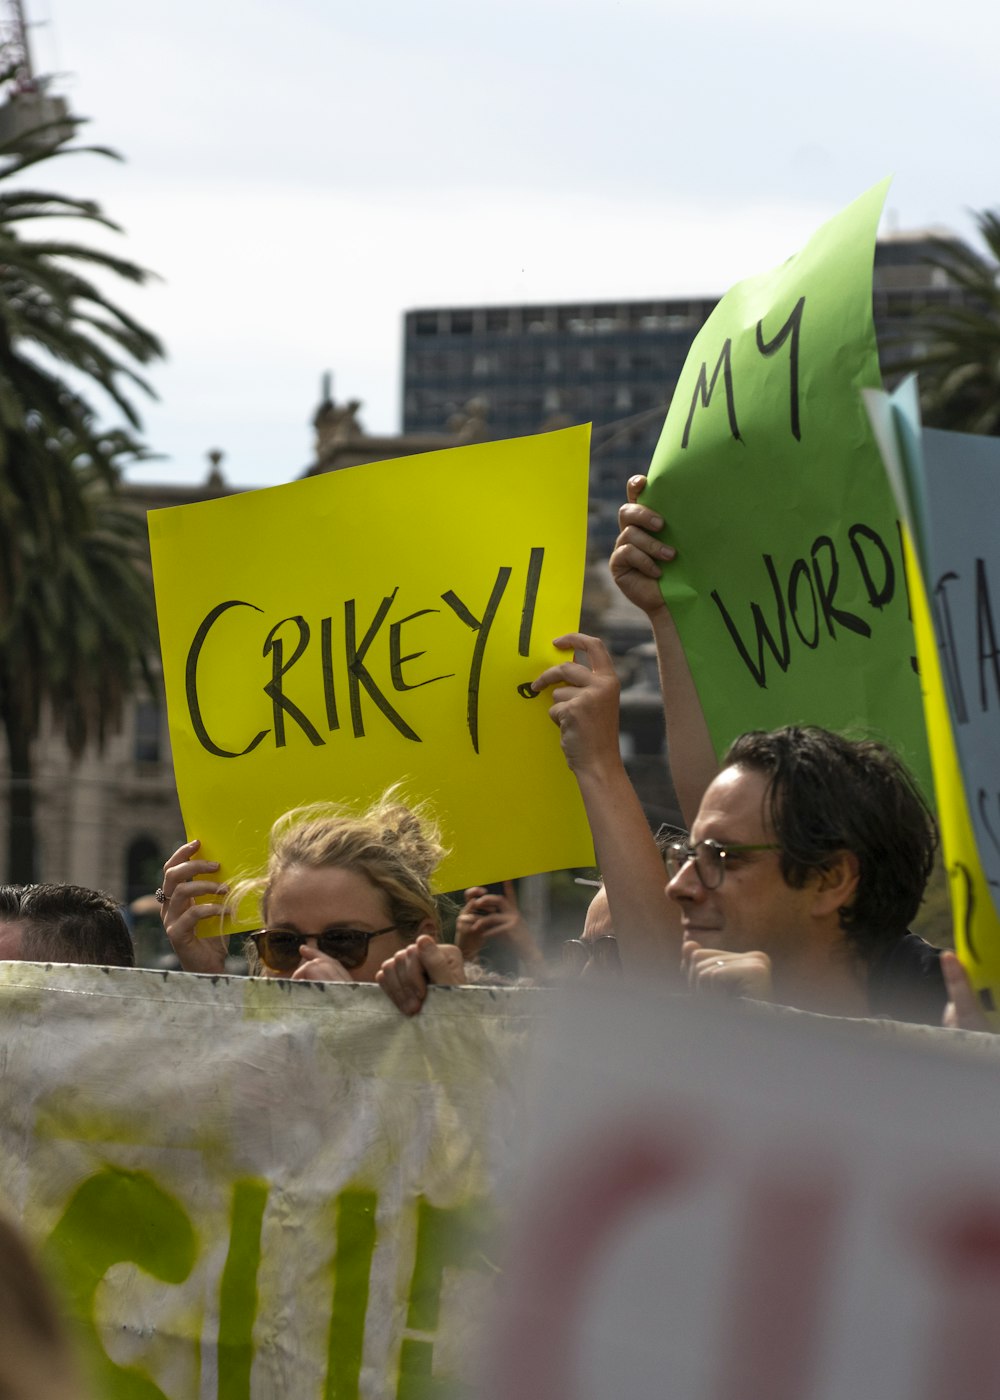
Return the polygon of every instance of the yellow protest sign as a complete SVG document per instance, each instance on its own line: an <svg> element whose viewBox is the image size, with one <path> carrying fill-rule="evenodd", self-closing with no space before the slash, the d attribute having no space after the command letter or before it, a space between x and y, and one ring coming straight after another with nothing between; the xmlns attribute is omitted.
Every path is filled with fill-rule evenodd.
<svg viewBox="0 0 1000 1400"><path fill-rule="evenodd" d="M277 815L306 802L331 799L362 806L396 782L408 800L429 800L451 850L436 879L443 890L592 862L593 848L575 782L563 759L545 702L527 691L527 682L559 657L551 640L578 626L585 556L589 426L549 434L452 449L329 473L282 486L150 513L149 530L175 775L187 832L201 840L203 857L220 860L225 878L262 867L268 829Z"/></svg>

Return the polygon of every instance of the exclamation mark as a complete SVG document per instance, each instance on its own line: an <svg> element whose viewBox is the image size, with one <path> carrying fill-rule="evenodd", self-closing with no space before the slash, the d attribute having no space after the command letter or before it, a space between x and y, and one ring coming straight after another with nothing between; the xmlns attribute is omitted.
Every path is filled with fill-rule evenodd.
<svg viewBox="0 0 1000 1400"><path fill-rule="evenodd" d="M534 615L544 555L544 548L534 547L530 552L519 636L519 654L526 657L529 655Z"/></svg>
<svg viewBox="0 0 1000 1400"><path fill-rule="evenodd" d="M535 608L544 556L544 547L533 547L530 553L520 627L518 650L520 655L525 657L529 655ZM535 699L537 693L532 689L530 681L517 686L517 691L524 699Z"/></svg>

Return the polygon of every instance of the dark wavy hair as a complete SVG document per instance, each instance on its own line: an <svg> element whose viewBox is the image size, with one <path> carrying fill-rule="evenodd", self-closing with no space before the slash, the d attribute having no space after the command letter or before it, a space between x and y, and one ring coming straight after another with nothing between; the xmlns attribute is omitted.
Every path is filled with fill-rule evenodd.
<svg viewBox="0 0 1000 1400"><path fill-rule="evenodd" d="M852 903L840 910L840 924L855 950L867 958L906 929L919 908L932 868L938 833L933 817L911 774L893 750L875 740L852 740L823 728L791 726L771 731L751 731L734 740L722 760L723 766L737 766L762 773L768 779L767 814L779 845L782 875L791 886L802 887L811 872L827 867L838 851L851 851L859 861L859 883Z"/></svg>
<svg viewBox="0 0 1000 1400"><path fill-rule="evenodd" d="M22 930L21 959L28 961L135 967L135 955L131 935L117 902L108 894L90 888L58 883L26 885L0 885L0 920L18 922Z"/></svg>

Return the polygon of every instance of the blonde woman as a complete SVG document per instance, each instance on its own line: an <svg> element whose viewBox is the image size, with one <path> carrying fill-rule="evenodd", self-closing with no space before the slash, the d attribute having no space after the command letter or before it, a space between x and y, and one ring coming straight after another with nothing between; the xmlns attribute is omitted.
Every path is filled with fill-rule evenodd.
<svg viewBox="0 0 1000 1400"><path fill-rule="evenodd" d="M400 802L391 791L363 815L324 803L294 810L281 817L271 830L267 867L262 875L230 887L211 879L220 866L197 858L198 840L186 843L166 863L159 897L164 928L184 970L217 974L225 970L226 938L198 939L197 928L202 920L223 915L251 896L258 898L262 927L247 936L246 953L252 975L297 980L377 982L405 1015L419 1013L429 984L458 985L465 981L463 956L457 947L439 944L440 918L429 880L444 854L436 828L422 813ZM221 903L196 904L195 896L219 895Z"/></svg>

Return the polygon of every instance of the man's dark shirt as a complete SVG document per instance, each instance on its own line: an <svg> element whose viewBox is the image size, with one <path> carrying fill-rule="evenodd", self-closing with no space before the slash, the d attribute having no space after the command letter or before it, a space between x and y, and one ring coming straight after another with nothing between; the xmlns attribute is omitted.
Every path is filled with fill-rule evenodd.
<svg viewBox="0 0 1000 1400"><path fill-rule="evenodd" d="M870 1010L873 1016L924 1024L940 1025L947 998L940 963L940 951L915 934L907 932L888 946L869 964L868 991Z"/></svg>

